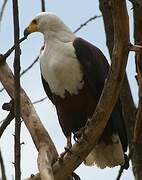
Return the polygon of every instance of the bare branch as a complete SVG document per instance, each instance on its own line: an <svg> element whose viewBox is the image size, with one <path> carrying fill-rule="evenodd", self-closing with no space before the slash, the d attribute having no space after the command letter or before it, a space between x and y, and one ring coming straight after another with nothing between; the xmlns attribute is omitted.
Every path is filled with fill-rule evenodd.
<svg viewBox="0 0 142 180"><path fill-rule="evenodd" d="M39 151L38 158L37 163L38 161L38 166L40 174L40 178L43 180L54 180L54 177L51 165L51 159L48 158L47 155L46 145L47 146L45 143L41 143L41 145ZM48 170L48 174L47 172Z"/></svg>
<svg viewBox="0 0 142 180"><path fill-rule="evenodd" d="M138 52L142 51L142 46L138 45L131 45L130 47L130 51Z"/></svg>
<svg viewBox="0 0 142 180"><path fill-rule="evenodd" d="M4 88L1 88L0 91L0 93L4 91Z"/></svg>
<svg viewBox="0 0 142 180"><path fill-rule="evenodd" d="M77 33L79 31L90 22L98 18L102 17L102 15L96 15L90 18L82 24L75 30L74 29L74 33Z"/></svg>
<svg viewBox="0 0 142 180"><path fill-rule="evenodd" d="M39 58L39 55L28 67L21 72L20 77L21 77L31 69L37 62ZM0 93L5 90L4 89L3 87L1 90L0 88Z"/></svg>
<svg viewBox="0 0 142 180"><path fill-rule="evenodd" d="M17 46L26 39L28 38L25 36L20 39L19 40L17 43L18 44L15 44L3 55L5 59L9 56L10 56L13 51L15 50L16 46Z"/></svg>
<svg viewBox="0 0 142 180"><path fill-rule="evenodd" d="M21 116L31 135L36 146L37 150L41 152L40 149L40 148L45 148L46 156L46 161L47 159L49 160L45 162L50 162L49 167L56 161L58 154L54 145L48 133L42 124L32 104L30 100L27 96L23 89L21 89ZM2 63L1 63L0 64L0 80L3 85L8 93L11 97L12 98L14 98L14 78L11 71L8 66L7 64L2 61ZM47 169L46 173L51 175L52 178L52 173L51 168L47 168L46 171ZM39 158L45 158L45 153L43 154L40 153ZM3 57L2 56L0 57L1 58ZM1 61L1 59L0 59L0 63Z"/></svg>
<svg viewBox="0 0 142 180"><path fill-rule="evenodd" d="M20 180L21 178L21 146L20 142L21 124L21 115L20 110L21 112L20 103L20 54L19 37L19 19L18 4L18 0L13 0L13 13L14 31L14 39L15 49L14 66L14 82L15 86L14 97L14 105L15 123L15 137L14 135L15 141L14 151L15 159L15 180Z"/></svg>
<svg viewBox="0 0 142 180"><path fill-rule="evenodd" d="M41 11L44 12L46 11L45 4L45 0L41 0Z"/></svg>
<svg viewBox="0 0 142 180"><path fill-rule="evenodd" d="M132 142L134 129L135 119L136 106L135 106L129 83L128 81L127 74L126 74L123 82L120 94L120 98L122 106L124 119L125 120L128 136L129 150L133 149L132 148ZM114 32L113 21L112 16L111 5L110 1L103 0L99 0L100 3L99 6L102 13L104 24L105 31L106 35L106 42L109 52L111 58L114 45ZM132 164L133 167L133 156L131 156ZM129 47L131 48L132 46L130 43ZM121 177L120 173L119 174L120 177L117 178L119 178ZM121 167L121 171L122 173L122 169Z"/></svg>
<svg viewBox="0 0 142 180"><path fill-rule="evenodd" d="M2 177L2 180L7 180L5 172L5 169L3 160L1 152L1 149L0 151L0 164Z"/></svg>
<svg viewBox="0 0 142 180"><path fill-rule="evenodd" d="M136 115L136 119L134 131L133 144L133 152L134 164L133 169L134 175L136 180L141 180L142 174L142 135L141 131L142 127L142 48L141 50L142 42L142 18L141 14L142 10L142 6L139 4L134 4L133 8L134 24L134 40L136 45L140 45L138 46L133 47L140 50L141 51L136 51L135 60L136 64L137 78L138 85L139 101L137 110ZM142 5L142 1L137 0L134 2L141 3Z"/></svg>
<svg viewBox="0 0 142 180"><path fill-rule="evenodd" d="M124 170L125 169L124 166L121 166L118 174L116 180L120 180ZM131 153L133 152L130 151L127 159L124 160L127 160L128 164L131 158Z"/></svg>
<svg viewBox="0 0 142 180"><path fill-rule="evenodd" d="M42 102L47 99L47 95L46 97L44 97L40 99L33 102L33 104L37 104L41 102Z"/></svg>
<svg viewBox="0 0 142 180"><path fill-rule="evenodd" d="M4 0L0 11L0 26L1 24L2 19L4 12L5 8L8 1L9 0Z"/></svg>
<svg viewBox="0 0 142 180"><path fill-rule="evenodd" d="M8 115L4 121L3 122L1 126L0 127L0 139L3 133L6 128L14 118L15 117L14 112L14 107L13 105Z"/></svg>

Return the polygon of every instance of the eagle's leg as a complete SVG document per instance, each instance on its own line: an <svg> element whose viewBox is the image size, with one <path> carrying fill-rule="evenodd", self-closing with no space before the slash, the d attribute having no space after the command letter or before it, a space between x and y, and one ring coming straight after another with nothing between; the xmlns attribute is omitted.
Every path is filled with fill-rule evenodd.
<svg viewBox="0 0 142 180"><path fill-rule="evenodd" d="M75 133L73 137L75 141L75 142L79 143L79 138L80 140L81 136L85 139L85 133L84 132L85 128L83 127L81 128L79 129L81 130L79 130Z"/></svg>
<svg viewBox="0 0 142 180"><path fill-rule="evenodd" d="M71 150L72 145L71 140L71 135L67 137L67 143L65 147L64 146L65 151L60 154L58 158L59 162L62 162L64 157L66 153L71 153L70 148Z"/></svg>
<svg viewBox="0 0 142 180"><path fill-rule="evenodd" d="M67 137L67 143L65 147L64 148L66 152L66 150L69 151L70 150L72 146L71 139L71 135Z"/></svg>

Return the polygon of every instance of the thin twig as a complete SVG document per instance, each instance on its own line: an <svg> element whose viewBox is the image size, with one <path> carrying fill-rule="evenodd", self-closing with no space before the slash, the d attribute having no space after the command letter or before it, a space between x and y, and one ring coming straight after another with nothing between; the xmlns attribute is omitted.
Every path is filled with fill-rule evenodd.
<svg viewBox="0 0 142 180"><path fill-rule="evenodd" d="M9 0L4 0L2 6L1 5L0 16L0 26L1 24L1 23L3 16L6 5L8 1Z"/></svg>
<svg viewBox="0 0 142 180"><path fill-rule="evenodd" d="M3 55L5 59L16 49L16 45L17 46L26 39L27 39L27 36L25 36L20 39L19 40L17 43L18 44L15 44Z"/></svg>
<svg viewBox="0 0 142 180"><path fill-rule="evenodd" d="M20 115L21 117L20 108L21 110L20 105L20 54L19 37L19 19L18 4L18 0L13 0L13 12L14 30L14 39L15 49L14 66L14 81L15 85L14 100L14 104L15 122L15 137L14 135L15 141L15 150L14 148L15 156L15 180L20 180L21 178L21 167L20 163L21 159L21 151L20 136L21 126L21 122Z"/></svg>
<svg viewBox="0 0 142 180"><path fill-rule="evenodd" d="M7 180L5 172L5 168L2 156L1 151L0 149L0 164L1 170L2 180Z"/></svg>
<svg viewBox="0 0 142 180"><path fill-rule="evenodd" d="M44 12L46 11L45 2L45 0L41 0L41 11Z"/></svg>
<svg viewBox="0 0 142 180"><path fill-rule="evenodd" d="M1 88L0 90L0 94L3 90L4 92L4 88Z"/></svg>
<svg viewBox="0 0 142 180"><path fill-rule="evenodd" d="M116 180L120 180L121 177L125 169L126 169L125 166L122 166L120 168ZM132 152L132 150L129 152L129 155L128 155L127 159L124 160L127 161L127 163L129 167L129 162L131 158L131 156L133 152ZM125 157L126 157L126 156Z"/></svg>
<svg viewBox="0 0 142 180"><path fill-rule="evenodd" d="M130 45L130 51L138 52L142 51L142 46L140 45Z"/></svg>
<svg viewBox="0 0 142 180"><path fill-rule="evenodd" d="M26 72L27 74L27 70L28 71L35 65L39 58L39 55L30 65L21 72L20 77L22 77ZM0 90L0 94L3 90L4 92L4 88L1 88Z"/></svg>
<svg viewBox="0 0 142 180"><path fill-rule="evenodd" d="M33 104L37 104L41 102L42 102L47 99L47 95L46 97L44 97L40 99L33 102Z"/></svg>
<svg viewBox="0 0 142 180"><path fill-rule="evenodd" d="M6 118L3 122L1 126L0 127L0 139L3 133L6 128L14 118L14 107L13 105L9 113Z"/></svg>
<svg viewBox="0 0 142 180"><path fill-rule="evenodd" d="M116 180L120 180L121 177L124 169L123 169L121 166L117 177Z"/></svg>
<svg viewBox="0 0 142 180"><path fill-rule="evenodd" d="M98 18L102 17L102 15L96 15L90 18L78 27L74 32L75 33L77 33L79 31L90 22Z"/></svg>

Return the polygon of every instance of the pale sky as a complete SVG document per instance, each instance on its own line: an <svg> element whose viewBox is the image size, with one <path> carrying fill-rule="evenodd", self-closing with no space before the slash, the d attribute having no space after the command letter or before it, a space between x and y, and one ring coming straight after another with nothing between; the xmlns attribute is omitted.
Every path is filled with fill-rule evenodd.
<svg viewBox="0 0 142 180"><path fill-rule="evenodd" d="M61 17L64 22L74 31L81 24L89 18L101 14L99 10L99 5L97 0L86 0L88 1L76 0L69 1L63 0L46 0L46 10L54 12ZM50 135L55 144L57 149L59 153L63 151L63 147L65 146L65 138L59 126L55 108L48 99L43 102L36 105L34 105L43 123ZM21 142L25 142L25 145L22 145L22 157L21 161L22 167L22 178L28 177L31 174L38 172L37 165L37 153L36 149L28 132L23 122L22 127ZM109 59L108 53L105 40L105 35L102 18L100 18L91 22L86 26L79 31L76 35L81 37L91 42L100 48L103 52L105 56ZM27 74L23 76L21 80L21 84L32 101L39 99L45 96L45 94L41 82L38 62ZM3 155L4 161L6 168L6 174L9 180L11 180L14 173L14 167L12 163L14 159L13 152L13 146L14 122L12 122L7 128L1 139L0 144L1 150ZM21 57L21 68L24 69L31 64L38 54L41 46L43 42L43 36L39 33L34 33L28 37L28 40L24 41L21 45L22 54ZM12 7L11 1L8 1L5 11L3 19L0 30L0 53L3 53L10 48L13 43L13 30ZM102 170L94 166L92 167L88 167L82 164L76 171L82 180L91 180L95 179L104 180L112 180L116 179L119 168L107 168ZM21 37L24 30L27 25L36 14L40 12L41 9L40 4L40 0L26 0L22 1L19 1L20 25ZM137 87L135 79L135 68L133 54L130 54L127 70L129 73L129 78L135 102L136 104L138 99L137 92ZM1 105L5 102L9 101L9 97L5 91L0 94L0 121L4 119L7 113L1 109ZM131 166L129 170L125 171L121 179L124 180L131 180L133 179ZM128 4L128 7L131 24L131 37L133 36L132 15L131 4ZM7 61L12 69L13 57L14 56L10 56ZM2 0L1 0L0 6L1 8ZM0 89L2 86L0 83Z"/></svg>

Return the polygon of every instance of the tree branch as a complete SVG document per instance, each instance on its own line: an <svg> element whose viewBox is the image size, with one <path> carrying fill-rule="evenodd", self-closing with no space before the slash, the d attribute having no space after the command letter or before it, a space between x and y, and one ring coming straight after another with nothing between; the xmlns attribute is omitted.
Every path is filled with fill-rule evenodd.
<svg viewBox="0 0 142 180"><path fill-rule="evenodd" d="M135 117L136 108L134 103L127 76L126 74L123 82L122 87L120 94L120 98L122 106L123 112L124 117L126 125L128 136L129 146L130 152L132 149L132 142L134 129ZM114 44L114 31L112 15L111 9L111 5L110 1L103 0L99 0L100 4L100 9L102 13L104 24L105 31L106 35L106 43L109 51L110 57L112 57L112 53ZM133 155L132 157L132 166L133 164ZM131 51L133 46L131 46L130 45ZM119 170L122 172L122 168ZM121 177L122 174L121 172L121 175L119 174Z"/></svg>
<svg viewBox="0 0 142 180"><path fill-rule="evenodd" d="M90 18L82 24L75 30L74 31L73 33L77 33L79 31L85 26L92 21L103 16L100 15L96 15Z"/></svg>
<svg viewBox="0 0 142 180"><path fill-rule="evenodd" d="M133 45L130 47L130 51L134 51L134 52L138 53L142 51L142 46L138 45Z"/></svg>
<svg viewBox="0 0 142 180"><path fill-rule="evenodd" d="M6 5L8 1L9 0L4 0L0 11L0 24L1 26L2 19Z"/></svg>
<svg viewBox="0 0 142 180"><path fill-rule="evenodd" d="M25 36L20 39L19 40L16 45L15 43L3 56L3 61L5 61L7 57L9 57L14 50L15 50L16 46L17 46L26 39L27 39L27 36Z"/></svg>
<svg viewBox="0 0 142 180"><path fill-rule="evenodd" d="M44 146L46 154L42 154L40 153L39 157L45 159L45 161L48 157L50 163L50 167L56 160L58 155L55 147L51 139L46 130L43 126L32 104L30 100L27 96L23 89L21 89L21 116L27 127L32 137L34 142L37 149L37 150L41 152L40 148L44 148L42 147ZM11 71L6 63L3 62L3 59L1 62L2 55L0 58L0 67L0 80L3 85L8 93L11 97L12 98L14 98L14 78ZM52 173L51 168L47 168L46 171L47 169L46 173L51 175L52 178ZM44 157L40 157L40 156L44 156ZM47 156L46 158L45 155Z"/></svg>
<svg viewBox="0 0 142 180"><path fill-rule="evenodd" d="M14 88L15 86L14 93L14 105L15 123L15 137L14 135L15 143L14 149L15 161L14 163L15 167L15 180L20 180L21 178L21 145L20 140L21 126L20 109L21 111L20 104L20 54L19 37L19 17L18 6L18 2L17 0L13 0L13 13L14 31L14 39L15 49L14 66Z"/></svg>
<svg viewBox="0 0 142 180"><path fill-rule="evenodd" d="M3 133L6 128L14 118L15 117L14 112L14 107L13 105L10 109L10 111L8 115L4 121L3 122L1 126L0 127L0 139Z"/></svg>
<svg viewBox="0 0 142 180"><path fill-rule="evenodd" d="M41 11L44 12L46 11L45 4L45 0L41 0Z"/></svg>
<svg viewBox="0 0 142 180"><path fill-rule="evenodd" d="M42 102L47 99L47 96L46 96L42 98L33 102L33 104L36 104Z"/></svg>
<svg viewBox="0 0 142 180"><path fill-rule="evenodd" d="M142 125L142 48L141 50L142 44L142 18L141 14L142 10L142 1L136 0L137 1L133 2L133 7L134 25L134 40L136 45L137 43L137 46L133 46L133 47L136 51L137 49L135 57L137 75L137 79L139 91L139 100L137 112L136 117L136 121L134 131L134 140L133 149L134 163L133 170L135 177L136 180L141 180L142 174L142 137L141 133Z"/></svg>
<svg viewBox="0 0 142 180"><path fill-rule="evenodd" d="M0 164L2 177L2 180L7 180L5 172L5 169L3 160L1 150L0 151Z"/></svg>

